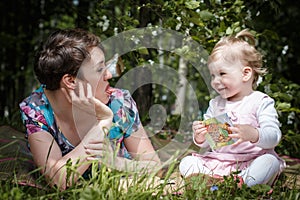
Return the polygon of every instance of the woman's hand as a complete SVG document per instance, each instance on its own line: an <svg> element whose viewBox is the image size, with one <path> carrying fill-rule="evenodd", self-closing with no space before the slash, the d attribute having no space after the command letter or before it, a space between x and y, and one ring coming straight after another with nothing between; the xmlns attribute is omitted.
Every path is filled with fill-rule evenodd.
<svg viewBox="0 0 300 200"><path fill-rule="evenodd" d="M232 127L227 127L234 133L230 134L229 133L229 137L237 139L237 141L232 145L237 145L243 142L249 141L253 143L257 142L259 138L259 134L257 129L250 125L243 125L239 124Z"/></svg>
<svg viewBox="0 0 300 200"><path fill-rule="evenodd" d="M77 108L97 118L97 120L105 120L107 119L111 120L113 116L111 109L99 100L93 96L92 89L91 85L88 83L86 83L86 91L84 88L84 84L82 81L78 81L78 95L76 94L74 90L70 90L66 91L63 87L62 89L67 99Z"/></svg>
<svg viewBox="0 0 300 200"><path fill-rule="evenodd" d="M207 128L205 126L202 121L194 121L192 127L192 128L194 135L195 142L198 144L202 144L206 139L205 140L205 136L207 133Z"/></svg>
<svg viewBox="0 0 300 200"><path fill-rule="evenodd" d="M72 110L74 118L75 123L77 123L76 127L84 144L88 144L91 141L96 138L100 139L99 144L101 144L108 133L110 128L112 125L112 119L113 115L112 111L109 107L93 96L92 89L91 85L78 80L78 90L76 93L73 89L67 90L63 88L62 89L66 97L73 107Z"/></svg>
<svg viewBox="0 0 300 200"><path fill-rule="evenodd" d="M106 136L107 135L112 124L112 119L113 115L112 111L109 107L93 96L92 89L91 85L78 80L78 91L70 90L68 92L64 89L64 93L73 106L73 112L77 113L79 117L83 112L87 114L91 117L91 121L95 120L94 126L91 126L88 132L84 137L82 142L84 146L85 152L88 155L87 160L98 160L101 162L109 158L110 162L113 157L113 151L109 141Z"/></svg>
<svg viewBox="0 0 300 200"><path fill-rule="evenodd" d="M103 161L107 161L111 162L111 160L114 156L113 155L113 150L108 139L103 137L96 137L98 138L93 138L89 140L87 144L84 145L85 151L87 155L90 155L85 159L90 160L99 160L99 162Z"/></svg>

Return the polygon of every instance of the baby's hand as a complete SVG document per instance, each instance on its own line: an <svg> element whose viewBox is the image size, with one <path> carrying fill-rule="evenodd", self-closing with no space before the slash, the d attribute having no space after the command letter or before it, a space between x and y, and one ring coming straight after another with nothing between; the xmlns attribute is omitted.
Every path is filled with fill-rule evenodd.
<svg viewBox="0 0 300 200"><path fill-rule="evenodd" d="M204 125L202 121L194 121L192 127L194 135L195 142L198 144L202 144L206 139L205 140L205 136L207 133L207 129L205 125Z"/></svg>
<svg viewBox="0 0 300 200"><path fill-rule="evenodd" d="M245 125L247 124L242 125L240 124L236 124L238 125L234 125L234 127L228 127L233 133L228 135L230 136L228 137L235 138L238 140L232 145L237 145L243 142L249 141L253 143L257 142L259 138L259 134L257 129L250 125Z"/></svg>

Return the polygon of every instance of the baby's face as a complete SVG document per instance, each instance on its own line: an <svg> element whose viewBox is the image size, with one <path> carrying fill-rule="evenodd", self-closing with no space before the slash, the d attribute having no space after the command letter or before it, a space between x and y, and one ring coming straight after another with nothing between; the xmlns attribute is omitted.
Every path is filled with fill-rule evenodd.
<svg viewBox="0 0 300 200"><path fill-rule="evenodd" d="M239 98L241 91L242 90L244 81L243 80L243 71L244 67L241 62L237 62L233 63L223 60L217 60L217 61L210 63L208 67L210 72L211 78L211 85L221 97L230 100L236 100Z"/></svg>

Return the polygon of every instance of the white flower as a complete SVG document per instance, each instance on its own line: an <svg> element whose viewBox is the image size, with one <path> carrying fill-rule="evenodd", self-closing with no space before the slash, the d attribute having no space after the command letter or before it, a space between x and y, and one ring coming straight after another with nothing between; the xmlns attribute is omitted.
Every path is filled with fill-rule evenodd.
<svg viewBox="0 0 300 200"><path fill-rule="evenodd" d="M147 61L151 64L149 65L153 65L154 63L154 61L150 59Z"/></svg>
<svg viewBox="0 0 300 200"><path fill-rule="evenodd" d="M139 38L135 38L134 34L130 39L136 44L139 44L140 42Z"/></svg>
<svg viewBox="0 0 300 200"><path fill-rule="evenodd" d="M107 16L105 15L103 15L102 18L104 21L107 20Z"/></svg>
<svg viewBox="0 0 300 200"><path fill-rule="evenodd" d="M158 34L157 31L152 31L152 35L155 36L159 35Z"/></svg>
<svg viewBox="0 0 300 200"><path fill-rule="evenodd" d="M108 29L109 25L109 20L105 20L103 25L102 30L105 31Z"/></svg>
<svg viewBox="0 0 300 200"><path fill-rule="evenodd" d="M261 76L259 76L257 81L256 83L257 87L262 81L263 80Z"/></svg>
<svg viewBox="0 0 300 200"><path fill-rule="evenodd" d="M179 22L176 26L175 30L179 30L180 29L182 24L180 23Z"/></svg>
<svg viewBox="0 0 300 200"><path fill-rule="evenodd" d="M118 28L116 26L114 29L114 35L117 35L118 33Z"/></svg>

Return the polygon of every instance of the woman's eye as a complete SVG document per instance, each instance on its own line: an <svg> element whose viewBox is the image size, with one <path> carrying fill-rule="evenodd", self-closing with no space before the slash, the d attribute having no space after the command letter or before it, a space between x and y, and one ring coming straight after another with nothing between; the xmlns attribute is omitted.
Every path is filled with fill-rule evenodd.
<svg viewBox="0 0 300 200"><path fill-rule="evenodd" d="M103 72L103 71L106 67L104 62L100 62L96 65L98 66L97 71L98 72Z"/></svg>

